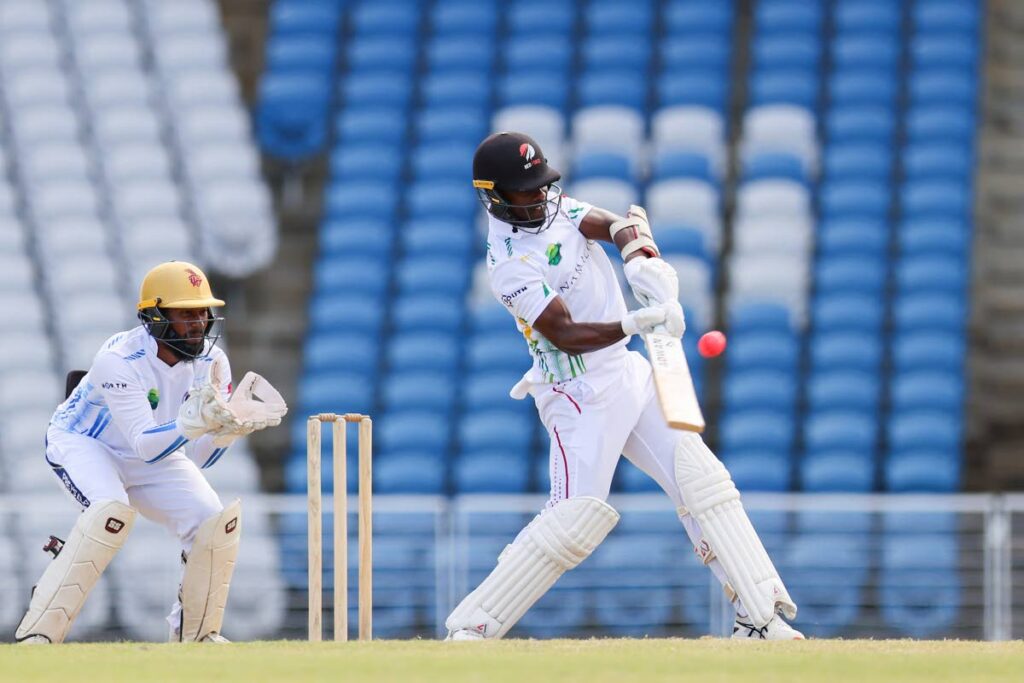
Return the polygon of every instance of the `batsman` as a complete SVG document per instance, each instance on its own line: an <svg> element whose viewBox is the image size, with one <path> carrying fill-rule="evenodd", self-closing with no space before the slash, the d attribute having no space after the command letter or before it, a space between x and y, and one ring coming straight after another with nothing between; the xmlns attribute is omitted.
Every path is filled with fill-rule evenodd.
<svg viewBox="0 0 1024 683"><path fill-rule="evenodd" d="M449 640L501 639L562 574L585 560L615 526L620 516L606 501L619 455L623 455L655 480L670 497L698 557L715 574L736 611L733 638L784 640L804 638L782 618L795 619L797 609L750 521L729 473L697 433L670 429L661 410L648 359L625 348L630 335L668 334L678 340L685 330L675 271L661 257L643 208L633 206L625 218L564 195L557 184L561 175L549 166L537 142L522 133L504 132L489 136L477 147L473 162L473 184L488 214L487 266L492 293L514 317L533 358L532 367L509 393L518 400L531 395L550 438L550 499L544 508L503 551L490 575L456 607L446 621ZM614 243L623 255L625 276L642 308L628 312L612 264L597 241Z"/></svg>
<svg viewBox="0 0 1024 683"><path fill-rule="evenodd" d="M238 499L225 508L200 470L218 462L235 439L280 422L287 409L278 392L258 374L248 372L233 392L227 356L216 344L215 326L224 320L213 313L226 302L214 297L205 274L194 264L172 261L153 268L143 279L137 310L140 326L111 336L101 347L88 370L52 416L46 435L45 461L83 512L34 588L29 607L15 634L21 643L62 643L98 579L128 538L138 513L164 526L180 540L183 569L178 596L168 618L171 641L227 642L220 632L241 534L241 508Z"/></svg>

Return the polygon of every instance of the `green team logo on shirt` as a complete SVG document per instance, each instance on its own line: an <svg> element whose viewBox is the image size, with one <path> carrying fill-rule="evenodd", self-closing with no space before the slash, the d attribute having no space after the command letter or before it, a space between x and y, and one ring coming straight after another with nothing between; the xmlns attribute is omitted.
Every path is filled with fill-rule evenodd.
<svg viewBox="0 0 1024 683"><path fill-rule="evenodd" d="M513 252L512 243L511 238L507 237L504 240L504 242L506 247L507 255L512 258Z"/></svg>
<svg viewBox="0 0 1024 683"><path fill-rule="evenodd" d="M560 252L561 244L559 243L548 244L546 252L549 265L558 265L560 262L562 257Z"/></svg>
<svg viewBox="0 0 1024 683"><path fill-rule="evenodd" d="M570 219L574 219L582 212L584 207L575 207L568 210L568 215Z"/></svg>
<svg viewBox="0 0 1024 683"><path fill-rule="evenodd" d="M147 398L151 407L151 409L155 410L159 403L159 396L158 392L156 388L151 388L147 394Z"/></svg>

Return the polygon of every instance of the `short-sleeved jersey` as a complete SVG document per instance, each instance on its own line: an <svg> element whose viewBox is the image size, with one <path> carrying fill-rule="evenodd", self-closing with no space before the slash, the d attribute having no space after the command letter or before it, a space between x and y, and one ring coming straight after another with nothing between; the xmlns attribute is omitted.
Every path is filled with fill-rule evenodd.
<svg viewBox="0 0 1024 683"><path fill-rule="evenodd" d="M207 355L192 362L179 362L171 367L157 357L157 343L145 327L141 326L114 335L103 344L88 372L68 398L59 406L51 419L51 426L97 439L123 457L140 457L149 461L164 457L186 445L188 441L177 429L176 420L180 408L191 389L207 381L212 361L219 360L223 369L225 398L230 395L230 369L225 352L213 346ZM165 434L167 443L159 442Z"/></svg>
<svg viewBox="0 0 1024 683"><path fill-rule="evenodd" d="M512 314L529 347L534 363L526 378L535 383L551 383L576 378L604 363L610 358L625 353L626 339L594 352L571 356L561 351L531 326L555 297L561 297L574 320L580 322L618 322L628 313L614 269L603 249L580 232L580 223L593 206L563 195L558 213L549 227L538 235L514 230L512 226L489 215L489 225L486 259L492 293Z"/></svg>

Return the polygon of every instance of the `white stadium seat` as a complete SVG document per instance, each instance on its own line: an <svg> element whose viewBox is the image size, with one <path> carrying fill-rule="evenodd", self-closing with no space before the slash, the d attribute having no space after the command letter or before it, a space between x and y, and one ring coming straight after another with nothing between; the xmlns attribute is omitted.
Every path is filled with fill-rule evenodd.
<svg viewBox="0 0 1024 683"><path fill-rule="evenodd" d="M772 179L748 182L741 185L737 193L737 220L743 220L748 216L764 218L770 216L808 218L812 216L810 192L805 186L797 182L783 179Z"/></svg>
<svg viewBox="0 0 1024 683"><path fill-rule="evenodd" d="M616 151L635 159L640 155L644 142L644 121L639 112L630 107L609 105L587 107L579 110L572 118L572 144L576 154L592 151Z"/></svg>
<svg viewBox="0 0 1024 683"><path fill-rule="evenodd" d="M97 144L102 148L117 142L149 142L160 144L160 122L155 112L149 106L129 106L115 105L93 111L94 132Z"/></svg>
<svg viewBox="0 0 1024 683"><path fill-rule="evenodd" d="M741 145L741 158L746 159L760 153L789 153L801 159L809 178L817 175L819 153L814 115L807 109L794 105L763 105L748 110L744 116Z"/></svg>
<svg viewBox="0 0 1024 683"><path fill-rule="evenodd" d="M130 143L109 146L103 160L104 174L115 185L120 185L133 180L153 180L171 182L172 176L171 161L165 147L157 143Z"/></svg>
<svg viewBox="0 0 1024 683"><path fill-rule="evenodd" d="M724 175L726 154L725 123L719 113L709 108L698 106L672 106L657 111L652 115L651 134L652 147L659 151L685 151L703 154L712 160L713 167L719 178Z"/></svg>
<svg viewBox="0 0 1024 683"><path fill-rule="evenodd" d="M619 180L604 178L594 178L573 183L569 191L570 196L624 216L630 205L639 203L639 193L633 184Z"/></svg>
<svg viewBox="0 0 1024 683"><path fill-rule="evenodd" d="M703 233L705 247L710 254L717 254L721 244L721 210L719 194L716 188L708 182L694 179L673 179L652 183L647 190L645 205L650 221L656 226L661 224L680 223L698 229Z"/></svg>
<svg viewBox="0 0 1024 683"><path fill-rule="evenodd" d="M46 31L51 29L51 19L48 4L34 0L18 0L0 3L0 33L18 33Z"/></svg>

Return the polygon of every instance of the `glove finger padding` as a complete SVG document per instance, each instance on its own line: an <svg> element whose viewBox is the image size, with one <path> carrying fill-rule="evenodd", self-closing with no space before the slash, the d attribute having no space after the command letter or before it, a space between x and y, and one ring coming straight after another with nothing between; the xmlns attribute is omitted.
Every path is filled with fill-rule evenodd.
<svg viewBox="0 0 1024 683"><path fill-rule="evenodd" d="M678 277L673 267L661 258L637 258L631 260L624 265L623 272L638 302L644 306L649 306L678 300L679 286Z"/></svg>
<svg viewBox="0 0 1024 683"><path fill-rule="evenodd" d="M243 378L227 403L226 408L238 423L239 430L232 432L247 434L257 430L279 425L282 418L287 414L287 405L280 393L262 376L250 371Z"/></svg>
<svg viewBox="0 0 1024 683"><path fill-rule="evenodd" d="M678 301L668 301L659 306L665 310L665 319L663 324L665 328L666 333L673 337L680 338L684 333L686 328L683 310Z"/></svg>

